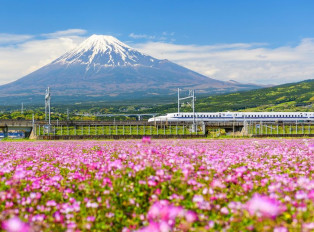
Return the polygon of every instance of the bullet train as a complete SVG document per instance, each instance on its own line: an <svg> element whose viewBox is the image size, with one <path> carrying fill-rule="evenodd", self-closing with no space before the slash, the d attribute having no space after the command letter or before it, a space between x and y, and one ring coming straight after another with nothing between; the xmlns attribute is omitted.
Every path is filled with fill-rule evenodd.
<svg viewBox="0 0 314 232"><path fill-rule="evenodd" d="M216 122L223 121L221 122L228 121L263 121L276 122L280 121L284 122L289 121L294 122L298 121L309 122L314 122L314 112L217 112L213 113L207 112L197 112L194 117L196 122ZM164 116L153 117L148 120L148 122L193 122L193 113L179 112L181 113L169 113Z"/></svg>

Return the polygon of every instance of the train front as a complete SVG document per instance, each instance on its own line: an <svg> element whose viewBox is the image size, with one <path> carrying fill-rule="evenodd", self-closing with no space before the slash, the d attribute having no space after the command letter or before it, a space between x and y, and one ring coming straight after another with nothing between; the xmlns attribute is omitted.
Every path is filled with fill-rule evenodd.
<svg viewBox="0 0 314 232"><path fill-rule="evenodd" d="M157 116L159 117L155 117L148 119L148 122L162 122L167 121L167 116Z"/></svg>

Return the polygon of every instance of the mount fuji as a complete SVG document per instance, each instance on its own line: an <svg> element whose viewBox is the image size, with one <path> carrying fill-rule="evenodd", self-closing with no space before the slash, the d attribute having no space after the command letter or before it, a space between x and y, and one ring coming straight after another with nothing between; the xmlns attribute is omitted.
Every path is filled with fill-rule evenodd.
<svg viewBox="0 0 314 232"><path fill-rule="evenodd" d="M80 44L79 46L63 55L49 64L11 83L0 86L0 94L2 98L14 100L20 103L22 99L29 99L34 102L36 98L41 99L47 86L51 88L52 96L56 96L64 102L73 99L82 101L96 99L108 100L113 99L129 99L143 97L162 95L170 95L176 93L177 88L193 88L203 93L218 93L257 88L259 86L242 84L235 82L225 82L216 80L205 76L167 60L160 60L144 54L128 46L112 36L96 35L92 35Z"/></svg>

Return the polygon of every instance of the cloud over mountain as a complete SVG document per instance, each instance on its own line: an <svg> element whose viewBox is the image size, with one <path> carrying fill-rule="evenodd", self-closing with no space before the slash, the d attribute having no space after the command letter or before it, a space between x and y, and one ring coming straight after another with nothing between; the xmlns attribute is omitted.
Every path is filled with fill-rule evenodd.
<svg viewBox="0 0 314 232"><path fill-rule="evenodd" d="M241 43L225 44L203 45L185 45L155 40L163 36L129 33L134 37L144 39L148 39L150 41L140 43L136 40L129 44L138 50L160 59L167 59L204 75L211 76L219 80L227 81L231 79L241 82L249 82L263 84L276 84L299 81L312 78L314 77L314 38L304 38L296 45L273 47L269 45L261 43ZM28 35L0 34L0 84L8 83L34 71L56 59L67 51L71 50L86 38L84 29L69 29L69 30L53 32L42 35Z"/></svg>

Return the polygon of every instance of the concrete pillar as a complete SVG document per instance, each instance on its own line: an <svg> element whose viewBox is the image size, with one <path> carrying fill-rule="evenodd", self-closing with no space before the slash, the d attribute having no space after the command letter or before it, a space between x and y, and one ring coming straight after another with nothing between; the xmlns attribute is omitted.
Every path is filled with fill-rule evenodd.
<svg viewBox="0 0 314 232"><path fill-rule="evenodd" d="M6 126L2 128L3 134L4 134L4 138L7 138L8 136L8 127L6 124Z"/></svg>

